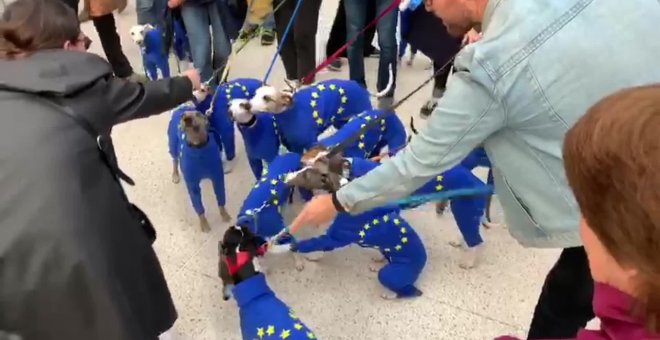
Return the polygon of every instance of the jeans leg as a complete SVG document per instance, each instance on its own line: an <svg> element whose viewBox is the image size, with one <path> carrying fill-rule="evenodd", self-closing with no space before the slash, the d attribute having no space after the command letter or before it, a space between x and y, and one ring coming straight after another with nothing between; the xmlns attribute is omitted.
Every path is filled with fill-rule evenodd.
<svg viewBox="0 0 660 340"><path fill-rule="evenodd" d="M301 79L314 70L316 65L316 37L321 0L304 0L301 5L294 25L294 29L292 33L297 55L297 74L296 79Z"/></svg>
<svg viewBox="0 0 660 340"><path fill-rule="evenodd" d="M398 20L398 9L395 8L380 20L377 25L378 38L380 50L380 56L378 72L377 90L381 91L385 89L389 81L389 67L392 67L394 79L392 89L388 92L387 97L393 97L396 85L397 63L397 52L396 31ZM392 2L388 0L378 0L377 5L377 13L382 13Z"/></svg>
<svg viewBox="0 0 660 340"><path fill-rule="evenodd" d="M156 18L154 4L155 0L136 0L136 7L137 21L138 25L143 25L147 24L156 25Z"/></svg>
<svg viewBox="0 0 660 340"><path fill-rule="evenodd" d="M344 6L346 14L347 30L347 41L353 37L366 25L367 5L366 0L344 0ZM362 35L356 39L356 41L348 47L348 52L349 74L350 79L357 82L366 88L365 73L363 55L364 39Z"/></svg>
<svg viewBox="0 0 660 340"><path fill-rule="evenodd" d="M263 27L264 29L273 30L275 29L275 21L273 12L269 13L271 14L268 14L264 22Z"/></svg>
<svg viewBox="0 0 660 340"><path fill-rule="evenodd" d="M295 80L298 74L297 63L298 58L295 44L293 37L289 36L286 40L280 51L280 56L286 72L286 77L290 80ZM286 1L274 15L278 44L281 44L284 32L293 13L297 1L283 0L274 0L274 7L277 7L282 1ZM290 35L293 35L293 32L289 32Z"/></svg>
<svg viewBox="0 0 660 340"><path fill-rule="evenodd" d="M583 247L564 249L555 265L550 271L544 283L533 317L527 339L564 339L575 338L579 329L584 327L594 316L592 304L594 285L590 272L587 256Z"/></svg>
<svg viewBox="0 0 660 340"><path fill-rule="evenodd" d="M214 70L219 69L224 67L231 52L231 45L228 37L225 31L220 13L220 7L214 3L208 6L209 18L212 32L213 54L213 66Z"/></svg>
<svg viewBox="0 0 660 340"><path fill-rule="evenodd" d="M123 52L119 36L117 31L113 14L109 14L91 18L100 38L102 47L107 58L112 67L115 76L122 78L128 77L133 74L133 70L127 58Z"/></svg>
<svg viewBox="0 0 660 340"><path fill-rule="evenodd" d="M186 28L191 47L191 51L194 67L200 70L200 74L202 81L207 81L212 76L213 72L211 61L211 38L209 28L209 15L207 7L203 6L198 6L184 3L181 8L181 13L184 24Z"/></svg>

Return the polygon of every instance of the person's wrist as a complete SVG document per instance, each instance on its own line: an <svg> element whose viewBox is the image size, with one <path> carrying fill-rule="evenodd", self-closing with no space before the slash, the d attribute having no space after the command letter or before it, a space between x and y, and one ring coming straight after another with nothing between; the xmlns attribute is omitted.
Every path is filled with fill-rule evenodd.
<svg viewBox="0 0 660 340"><path fill-rule="evenodd" d="M348 211L347 210L339 200L338 195L337 197L337 192L334 192L331 194L332 198L332 202L334 207L337 212L345 213Z"/></svg>

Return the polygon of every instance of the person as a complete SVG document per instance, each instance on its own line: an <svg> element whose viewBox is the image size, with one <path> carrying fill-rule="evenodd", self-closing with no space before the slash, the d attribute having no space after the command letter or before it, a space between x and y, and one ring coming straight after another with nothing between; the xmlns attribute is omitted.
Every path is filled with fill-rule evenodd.
<svg viewBox="0 0 660 340"><path fill-rule="evenodd" d="M316 36L318 25L318 21L321 4L321 0L273 0L273 7L279 7L278 11L274 13L275 18L277 38L278 44L282 44L285 32L289 22L299 1L301 1L298 12L296 16L286 39L283 44L280 51L280 55L284 66L287 79L296 84L315 69L316 65ZM312 78L310 84L314 82ZM280 6L283 1L285 3Z"/></svg>
<svg viewBox="0 0 660 340"><path fill-rule="evenodd" d="M164 15L167 8L167 0L136 0L137 25L144 25L149 24L153 26L157 26L163 28L165 27Z"/></svg>
<svg viewBox="0 0 660 340"><path fill-rule="evenodd" d="M128 59L122 50L121 41L117 31L116 23L114 18L113 11L126 6L126 1L122 0L85 0L85 8L82 14L82 19L91 18L100 40L105 55L112 67L113 73L118 77L134 81L146 81L146 76L135 73ZM61 0L65 3L77 13L78 10L79 0Z"/></svg>
<svg viewBox="0 0 660 340"><path fill-rule="evenodd" d="M660 130L660 85L655 84L622 90L603 99L590 109L567 133L563 149L567 179L576 197L581 213L579 230L588 258L590 271L596 283L593 303L594 311L601 321L599 330L581 330L576 339L660 339L660 262L658 258L658 246L660 242L659 206L660 198L657 193L660 179L656 170L660 165L660 155L656 152L660 147L657 135ZM508 336L499 339L513 339Z"/></svg>
<svg viewBox="0 0 660 340"><path fill-rule="evenodd" d="M390 80L389 70L390 66L396 79L397 58L398 60L396 33L398 22L398 9L396 8L379 20L376 26L378 34L378 43L380 50L380 57L378 71L377 89L379 92L385 90ZM368 23L366 22L368 5L368 1L362 0L344 0L344 7L346 15L347 27L347 40L357 35ZM366 87L365 71L363 53L364 36L359 36L357 40L351 45L348 48L349 78L361 84ZM385 108L392 105L396 83L394 78L393 84L389 92L379 99L378 108ZM376 12L378 16L382 13L392 4L392 0L376 0Z"/></svg>
<svg viewBox="0 0 660 340"><path fill-rule="evenodd" d="M471 29L481 26L482 39L463 48L456 59L454 75L424 130L414 137L408 146L378 168L341 188L336 194L315 196L303 209L291 225L293 231L303 225L320 225L330 220L341 210L356 214L408 194L427 181L432 176L457 164L482 143L492 164L496 193L503 208L509 232L524 247L564 249L556 264L547 275L531 323L528 338L570 338L594 316L591 305L593 282L589 273L587 258L578 233L578 207L565 179L561 148L565 133L593 103L618 89L660 81L660 69L652 67L660 54L660 41L633 39L655 29L655 22L660 21L660 7L656 2L643 0L621 1L557 0L427 0L424 5L442 19L449 33L460 38ZM588 43L575 43L585 32L590 32Z"/></svg>
<svg viewBox="0 0 660 340"><path fill-rule="evenodd" d="M85 51L90 41L80 30L76 12L62 2L49 0L18 0L7 6L0 22L0 116L7 124L0 124L0 206L0 331L23 339L130 340L155 339L172 326L177 316L159 261L151 245L155 236L146 215L128 201L117 177L126 178L118 167L109 136L113 125L160 113L192 99L193 89L200 89L199 76L195 70L185 71L185 75L144 83L131 82L113 76L111 65L99 56Z"/></svg>
<svg viewBox="0 0 660 340"><path fill-rule="evenodd" d="M227 33L226 33L219 7L219 2L215 0L168 0L167 4L170 9L181 7L181 15L190 41L191 51L194 67L200 70L200 75L205 82L212 80L216 84L219 80L219 71L224 68L231 52L231 47Z"/></svg>
<svg viewBox="0 0 660 340"><path fill-rule="evenodd" d="M275 21L273 11L273 5L272 0L245 0L249 9L245 22L239 35L239 39L246 40L250 38L254 34L260 34L260 42L262 46L269 46L273 44L275 39ZM256 32L260 25L262 25L260 32Z"/></svg>
<svg viewBox="0 0 660 340"><path fill-rule="evenodd" d="M347 41L347 33L346 29L347 25L346 20L346 13L344 7L344 0L340 0L338 5L337 10L329 36L326 48L326 57L328 58L345 45ZM380 51L372 44L376 31L376 27L372 26L364 32L364 46L363 53L364 57L378 56ZM347 52L345 51L339 55L340 58L335 59L328 65L328 69L332 71L340 71L343 65L341 58L347 58ZM367 23L376 18L376 4L375 0L367 0Z"/></svg>

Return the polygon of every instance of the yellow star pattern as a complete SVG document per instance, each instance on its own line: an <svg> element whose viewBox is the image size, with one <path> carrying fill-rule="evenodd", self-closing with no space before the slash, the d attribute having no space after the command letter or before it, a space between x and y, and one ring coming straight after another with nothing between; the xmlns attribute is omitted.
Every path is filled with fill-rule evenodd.
<svg viewBox="0 0 660 340"><path fill-rule="evenodd" d="M396 245L395 248L398 252L399 251L402 249L402 246L400 245Z"/></svg>
<svg viewBox="0 0 660 340"><path fill-rule="evenodd" d="M374 219L372 222L372 224L377 225L379 224L379 220L378 219Z"/></svg>
<svg viewBox="0 0 660 340"><path fill-rule="evenodd" d="M407 237L403 237L401 240L401 242L405 244L406 243L408 242L408 238Z"/></svg>
<svg viewBox="0 0 660 340"><path fill-rule="evenodd" d="M366 121L371 121L372 117L371 119L371 116L368 116L364 118Z"/></svg>
<svg viewBox="0 0 660 340"><path fill-rule="evenodd" d="M316 100L312 100L311 102L310 100L310 104L312 108L315 108L317 106L317 102Z"/></svg>
<svg viewBox="0 0 660 340"><path fill-rule="evenodd" d="M366 234L362 229L359 233L359 236L362 238L364 238Z"/></svg>
<svg viewBox="0 0 660 340"><path fill-rule="evenodd" d="M319 98L319 94L317 92L313 92L311 95L311 97L316 99Z"/></svg>
<svg viewBox="0 0 660 340"><path fill-rule="evenodd" d="M360 142L358 145L359 149L364 149L365 145L363 142Z"/></svg>
<svg viewBox="0 0 660 340"><path fill-rule="evenodd" d="M267 180L266 176L265 178L264 176L262 179L261 177L261 182L266 182Z"/></svg>
<svg viewBox="0 0 660 340"><path fill-rule="evenodd" d="M400 220L397 218L396 217L393 221L395 225L399 225L400 224Z"/></svg>
<svg viewBox="0 0 660 340"><path fill-rule="evenodd" d="M301 330L303 328L302 324L298 323L294 324L294 329L299 330Z"/></svg>
<svg viewBox="0 0 660 340"><path fill-rule="evenodd" d="M275 332L275 330L274 326L270 325L267 328L266 333L268 336L272 336Z"/></svg>
<svg viewBox="0 0 660 340"><path fill-rule="evenodd" d="M319 117L319 113L316 109L314 112L313 110L313 116L314 118L318 118Z"/></svg>
<svg viewBox="0 0 660 340"><path fill-rule="evenodd" d="M437 185L435 188L436 191L441 191L444 187L441 185Z"/></svg>
<svg viewBox="0 0 660 340"><path fill-rule="evenodd" d="M231 89L229 88L228 88L224 91L228 94L231 93Z"/></svg>
<svg viewBox="0 0 660 340"><path fill-rule="evenodd" d="M274 206L278 206L279 204L279 202L276 198L274 201L273 199L273 204Z"/></svg>
<svg viewBox="0 0 660 340"><path fill-rule="evenodd" d="M386 215L384 216L383 217L383 222L387 222L389 221L389 217L390 216Z"/></svg>
<svg viewBox="0 0 660 340"><path fill-rule="evenodd" d="M318 118L316 121L316 122L318 125L322 125L323 124L323 120L322 118Z"/></svg>
<svg viewBox="0 0 660 340"><path fill-rule="evenodd" d="M338 110L338 114L342 114L344 112L344 108L343 107L339 107Z"/></svg>
<svg viewBox="0 0 660 340"><path fill-rule="evenodd" d="M261 327L257 329L257 335L261 340L265 334L264 329Z"/></svg>
<svg viewBox="0 0 660 340"><path fill-rule="evenodd" d="M358 137L361 139L365 139L365 135L363 134L362 134Z"/></svg>
<svg viewBox="0 0 660 340"><path fill-rule="evenodd" d="M307 335L308 339L316 339L315 335L311 332L308 332Z"/></svg>
<svg viewBox="0 0 660 340"><path fill-rule="evenodd" d="M276 179L272 179L270 183L273 185L276 185L278 182L278 180Z"/></svg>
<svg viewBox="0 0 660 340"><path fill-rule="evenodd" d="M280 338L283 339L287 339L290 335L290 330L283 330L280 334Z"/></svg>
<svg viewBox="0 0 660 340"><path fill-rule="evenodd" d="M341 99L341 103L344 104L346 103L348 98L346 96L342 96Z"/></svg>
<svg viewBox="0 0 660 340"><path fill-rule="evenodd" d="M401 234L406 234L407 231L405 227L402 227L400 230Z"/></svg>
<svg viewBox="0 0 660 340"><path fill-rule="evenodd" d="M295 320L298 319L298 318L294 311L292 309L289 314L289 316L290 318Z"/></svg>
<svg viewBox="0 0 660 340"><path fill-rule="evenodd" d="M345 90L344 89L340 87L338 91L339 93L343 95L344 93L345 95Z"/></svg>
<svg viewBox="0 0 660 340"><path fill-rule="evenodd" d="M438 175L436 178L437 181L442 181L443 180L443 176L442 175Z"/></svg>
<svg viewBox="0 0 660 340"><path fill-rule="evenodd" d="M275 189L271 189L271 194L273 195L277 195L277 191Z"/></svg>
<svg viewBox="0 0 660 340"><path fill-rule="evenodd" d="M329 86L330 90L336 90L337 88L335 84L330 84Z"/></svg>
<svg viewBox="0 0 660 340"><path fill-rule="evenodd" d="M326 89L325 85L321 84L316 87L321 91L324 91Z"/></svg>
<svg viewBox="0 0 660 340"><path fill-rule="evenodd" d="M364 227L365 230L369 230L371 226L369 224L365 224Z"/></svg>

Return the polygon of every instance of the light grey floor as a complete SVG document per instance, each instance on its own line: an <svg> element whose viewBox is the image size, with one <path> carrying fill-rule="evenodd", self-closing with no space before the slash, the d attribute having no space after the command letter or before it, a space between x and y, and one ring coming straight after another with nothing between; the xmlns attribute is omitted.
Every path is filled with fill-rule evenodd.
<svg viewBox="0 0 660 340"><path fill-rule="evenodd" d="M382 300L378 295L379 287L375 274L368 270L371 253L353 247L325 255L319 263L307 262L304 272L297 272L290 257L272 259L266 263L272 270L267 280L280 298L287 302L322 339L489 339L502 334L524 335L544 276L556 258L558 252L523 249L511 238L504 227L483 231L486 244L481 265L467 272L458 267L460 252L447 244L458 235L452 216L436 217L432 207L422 207L415 211L406 212L405 216L422 236L430 258L418 286L426 293L420 299L394 302ZM121 125L113 131L121 166L139 183L128 194L148 213L159 231L155 247L163 265L179 314L174 330L178 339L210 339L225 340L240 339L236 302L222 302L221 285L217 276L217 243L227 225L222 223L213 204L212 192L209 185L204 186L204 197L213 231L206 234L200 233L183 184L175 185L170 182L171 163L167 150L166 127L170 115L166 112L160 116ZM253 180L239 136L237 167L226 178L229 211L235 215ZM253 42L243 51L233 69L232 76L263 77L275 47L264 48ZM429 62L420 58L412 67L402 66L399 73L398 96L402 96L423 81L430 73L425 69ZM128 36L128 28L136 22L133 6L129 5L128 10L117 18L125 50L137 71L141 71L139 52ZM429 87L401 107L399 113L406 122L411 115L415 115L430 93ZM335 12L337 0L326 0L321 11L326 35ZM95 40L91 51L103 55L93 26L86 22L83 30ZM370 84L375 82L376 59L366 59ZM274 83L280 82L284 74L279 61L271 78ZM323 73L320 78L347 77L347 69L340 73Z"/></svg>

